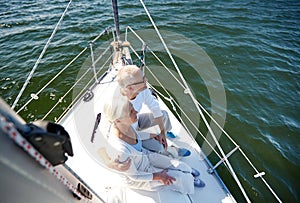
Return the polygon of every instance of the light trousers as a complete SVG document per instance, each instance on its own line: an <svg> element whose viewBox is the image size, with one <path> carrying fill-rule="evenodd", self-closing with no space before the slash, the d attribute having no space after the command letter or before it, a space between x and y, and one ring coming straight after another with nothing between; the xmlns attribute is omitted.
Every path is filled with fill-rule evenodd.
<svg viewBox="0 0 300 203"><path fill-rule="evenodd" d="M151 127L157 125L155 118L154 118L152 113L142 113L144 114L139 114L138 123L138 127L137 131L141 131ZM153 138L149 138L151 139L142 140L142 146L151 151L164 153L164 146L157 140ZM166 111L162 110L163 116L163 122L166 132L171 130L172 128L169 118L168 114ZM154 133L156 132L151 132Z"/></svg>
<svg viewBox="0 0 300 203"><path fill-rule="evenodd" d="M149 153L148 157L151 165L146 172L155 173L163 171L164 169L168 169L167 174L177 179L170 185L163 185L163 183L159 181L147 181L141 182L129 181L130 186L134 188L139 189L151 191L170 190L176 191L185 194L190 194L194 193L194 178L191 173L192 170L190 166L183 162L158 153Z"/></svg>

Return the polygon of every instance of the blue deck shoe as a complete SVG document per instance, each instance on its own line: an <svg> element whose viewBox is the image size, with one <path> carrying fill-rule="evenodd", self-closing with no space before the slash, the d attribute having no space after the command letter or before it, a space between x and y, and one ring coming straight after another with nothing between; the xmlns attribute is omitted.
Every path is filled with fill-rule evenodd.
<svg viewBox="0 0 300 203"><path fill-rule="evenodd" d="M193 168L192 167L192 172L190 173L194 176L192 177L196 177L200 176L200 172L197 170Z"/></svg>
<svg viewBox="0 0 300 203"><path fill-rule="evenodd" d="M168 133L166 134L168 138L172 138L172 139L176 138L176 135L173 133L169 131L170 132L166 132Z"/></svg>
<svg viewBox="0 0 300 203"><path fill-rule="evenodd" d="M183 148L179 148L177 149L178 151L178 156L185 157L190 155L191 154L190 150Z"/></svg>
<svg viewBox="0 0 300 203"><path fill-rule="evenodd" d="M198 178L194 178L194 186L197 187L201 188L205 187L205 183L200 179Z"/></svg>

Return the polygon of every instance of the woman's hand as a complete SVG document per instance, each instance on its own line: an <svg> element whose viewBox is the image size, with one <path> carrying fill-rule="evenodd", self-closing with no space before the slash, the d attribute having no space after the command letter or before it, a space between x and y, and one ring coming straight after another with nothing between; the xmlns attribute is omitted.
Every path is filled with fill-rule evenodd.
<svg viewBox="0 0 300 203"><path fill-rule="evenodd" d="M121 162L119 160L120 158L119 157L117 158L112 162L109 163L109 167L122 172L127 171L130 167L131 163L131 159L129 157L125 160L127 161Z"/></svg>
<svg viewBox="0 0 300 203"><path fill-rule="evenodd" d="M126 171L130 168L131 164L131 159L129 156L124 162L120 162L120 156L119 156L114 160L111 159L107 153L106 148L102 147L103 148L99 148L98 151L99 156L101 157L103 161L107 166L111 168L122 172Z"/></svg>
<svg viewBox="0 0 300 203"><path fill-rule="evenodd" d="M177 180L176 179L172 177L167 174L167 169L164 169L163 171L155 173L153 173L153 180L157 180L162 182L165 185L170 185L174 183L172 182Z"/></svg>

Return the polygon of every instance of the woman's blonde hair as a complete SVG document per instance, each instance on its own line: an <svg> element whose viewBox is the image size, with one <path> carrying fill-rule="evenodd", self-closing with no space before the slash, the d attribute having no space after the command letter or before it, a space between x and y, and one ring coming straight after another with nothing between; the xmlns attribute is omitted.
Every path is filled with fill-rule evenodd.
<svg viewBox="0 0 300 203"><path fill-rule="evenodd" d="M129 101L127 97L122 95L121 96L120 90L119 88L115 88L117 89L109 96L104 104L103 108L103 112L106 117L110 122L114 122L117 119L121 118L125 115L126 115L129 104Z"/></svg>

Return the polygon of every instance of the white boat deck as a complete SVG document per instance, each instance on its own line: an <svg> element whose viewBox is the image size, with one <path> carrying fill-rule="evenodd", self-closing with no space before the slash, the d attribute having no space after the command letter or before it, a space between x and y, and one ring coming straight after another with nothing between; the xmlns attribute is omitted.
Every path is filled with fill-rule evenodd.
<svg viewBox="0 0 300 203"><path fill-rule="evenodd" d="M118 174L112 172L101 164L101 160L97 152L100 147L105 145L105 134L107 126L103 114L96 133L94 143L90 141L91 139L97 114L101 112L101 106L105 99L105 93L112 91L115 86L116 82L111 82L115 75L115 70L112 70L102 82L93 89L94 96L89 102L79 101L76 105L76 109L72 111L60 122L70 134L74 153L74 157L70 157L66 163L88 186L104 200L108 202L135 202L139 201L145 203L161 202L166 203L183 202L208 202L212 203L223 202L234 202L233 198L223 190L222 186L216 177L207 172L208 167L201 155L201 151L194 139L190 137L178 121L162 102L161 105L162 109L169 111L169 115L173 126L172 131L177 137L171 140L168 140L168 144L188 148L192 152L191 156L180 159L191 166L199 170L201 174L201 178L207 185L203 188L195 188L195 193L191 195L184 195L177 192L165 190L158 192L153 192L130 189L123 184Z"/></svg>

